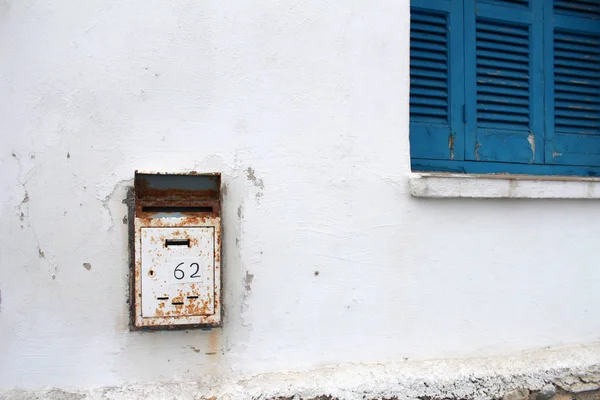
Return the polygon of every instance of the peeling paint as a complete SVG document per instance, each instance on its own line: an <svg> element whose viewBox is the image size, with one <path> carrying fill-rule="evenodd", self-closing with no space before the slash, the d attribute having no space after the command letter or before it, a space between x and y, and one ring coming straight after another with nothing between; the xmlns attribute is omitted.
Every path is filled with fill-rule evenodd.
<svg viewBox="0 0 600 400"><path fill-rule="evenodd" d="M83 267L87 270L89 270L87 271L91 270L92 267L90 263L83 263Z"/></svg>
<svg viewBox="0 0 600 400"><path fill-rule="evenodd" d="M250 167L248 167L247 172L247 176L248 180L252 182L255 186L261 189L264 189L264 184L262 179L258 179L255 174L255 170Z"/></svg>
<svg viewBox="0 0 600 400"><path fill-rule="evenodd" d="M116 183L110 193L107 194L104 198L100 200L103 208L107 211L109 218L109 223L108 232L112 232L115 225L114 221L113 212L111 208L110 203L118 191L126 187L131 185L131 179L124 179Z"/></svg>
<svg viewBox="0 0 600 400"><path fill-rule="evenodd" d="M244 286L246 293L249 293L250 292L252 288L252 284L254 277L255 276L247 271L244 280Z"/></svg>
<svg viewBox="0 0 600 400"><path fill-rule="evenodd" d="M263 197L264 183L262 178L258 178L256 177L254 169L250 167L248 167L247 172L247 177L248 181L252 182L255 187L259 189L258 190L255 194L256 202L259 204L262 197Z"/></svg>
<svg viewBox="0 0 600 400"><path fill-rule="evenodd" d="M534 162L535 158L535 138L533 134L529 134L527 138L528 142L529 142L532 154L531 157L531 162Z"/></svg>

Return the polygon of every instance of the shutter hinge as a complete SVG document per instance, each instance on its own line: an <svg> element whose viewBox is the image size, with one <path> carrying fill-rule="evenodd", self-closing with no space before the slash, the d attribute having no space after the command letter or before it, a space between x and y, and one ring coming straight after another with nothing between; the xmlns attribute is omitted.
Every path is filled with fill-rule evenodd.
<svg viewBox="0 0 600 400"><path fill-rule="evenodd" d="M467 121L467 115L466 106L464 103L462 107L463 123L466 123Z"/></svg>

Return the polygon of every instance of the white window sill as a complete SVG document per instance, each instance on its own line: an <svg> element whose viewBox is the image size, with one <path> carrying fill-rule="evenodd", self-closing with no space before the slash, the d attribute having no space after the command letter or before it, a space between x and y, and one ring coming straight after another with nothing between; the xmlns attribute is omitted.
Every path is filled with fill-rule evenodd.
<svg viewBox="0 0 600 400"><path fill-rule="evenodd" d="M477 175L434 173L411 173L410 180L410 192L412 196L423 198L510 198L553 199L600 199L600 178L517 175Z"/></svg>

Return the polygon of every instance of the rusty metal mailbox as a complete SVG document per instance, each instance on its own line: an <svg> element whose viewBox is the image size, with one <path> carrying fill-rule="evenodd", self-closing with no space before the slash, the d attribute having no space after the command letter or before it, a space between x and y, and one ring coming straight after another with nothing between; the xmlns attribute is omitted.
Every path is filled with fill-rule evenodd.
<svg viewBox="0 0 600 400"><path fill-rule="evenodd" d="M134 183L135 202L134 213L134 254L132 287L132 328L137 329L149 328L156 329L166 329L221 326L221 228L220 173L204 174L191 173L179 174L148 173L136 171Z"/></svg>

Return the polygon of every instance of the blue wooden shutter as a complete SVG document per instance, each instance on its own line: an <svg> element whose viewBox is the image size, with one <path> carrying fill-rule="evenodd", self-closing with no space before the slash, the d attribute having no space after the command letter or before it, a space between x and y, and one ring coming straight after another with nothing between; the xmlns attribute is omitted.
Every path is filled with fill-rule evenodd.
<svg viewBox="0 0 600 400"><path fill-rule="evenodd" d="M547 21L552 21L545 28L546 81L550 83L547 87L546 98L548 113L546 123L546 164L600 166L600 2L596 0L555 0L546 2L544 13Z"/></svg>
<svg viewBox="0 0 600 400"><path fill-rule="evenodd" d="M464 91L462 50L463 46L462 7L462 0L411 0L410 66L410 141L412 158L449 160L453 159L460 160L464 159L464 127L462 119L462 110Z"/></svg>
<svg viewBox="0 0 600 400"><path fill-rule="evenodd" d="M523 0L465 0L465 25L467 41L465 55L466 97L466 156L467 160L521 163L543 163L543 75L540 67L543 60L542 12L536 13L537 1Z"/></svg>

